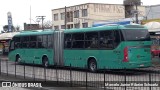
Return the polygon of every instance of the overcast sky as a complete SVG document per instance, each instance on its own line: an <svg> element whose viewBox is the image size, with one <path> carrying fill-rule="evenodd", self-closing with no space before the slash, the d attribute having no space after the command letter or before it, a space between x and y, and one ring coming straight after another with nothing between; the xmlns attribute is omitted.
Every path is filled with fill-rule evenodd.
<svg viewBox="0 0 160 90"><path fill-rule="evenodd" d="M8 24L7 19L7 12L11 12L13 21L13 25L15 26L19 25L23 30L23 22L30 23L30 5L31 7L31 23L35 24L36 22L36 16L40 16L42 15L46 16L46 17L45 21L50 20L52 20L51 10L53 9L60 8L67 6L71 6L86 3L100 3L117 4L123 4L123 0L1 0L0 3L0 29L1 31L3 26ZM155 5L160 4L160 0L141 0L143 3L143 5Z"/></svg>

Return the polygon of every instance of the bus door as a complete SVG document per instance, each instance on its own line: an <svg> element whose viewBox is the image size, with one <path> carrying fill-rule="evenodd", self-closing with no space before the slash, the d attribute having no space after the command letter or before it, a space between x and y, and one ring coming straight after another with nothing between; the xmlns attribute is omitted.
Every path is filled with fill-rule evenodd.
<svg viewBox="0 0 160 90"><path fill-rule="evenodd" d="M64 32L62 31L55 31L54 34L54 49L53 47L54 51L54 55L53 53L54 58L53 63L54 61L54 65L63 66L64 65L63 52L63 45L64 41L63 43L64 39L63 41L64 36Z"/></svg>

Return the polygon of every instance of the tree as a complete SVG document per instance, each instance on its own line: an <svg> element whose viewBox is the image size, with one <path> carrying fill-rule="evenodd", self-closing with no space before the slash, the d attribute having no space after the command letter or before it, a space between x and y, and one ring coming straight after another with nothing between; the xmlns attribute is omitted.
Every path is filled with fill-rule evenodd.
<svg viewBox="0 0 160 90"><path fill-rule="evenodd" d="M20 26L18 24L15 28L15 31L20 31Z"/></svg>
<svg viewBox="0 0 160 90"><path fill-rule="evenodd" d="M3 31L1 32L9 32L8 29L8 25L4 25L3 27ZM14 26L11 26L12 31L16 31L15 30Z"/></svg>
<svg viewBox="0 0 160 90"><path fill-rule="evenodd" d="M52 29L52 21L48 20L49 21L44 22L43 26L45 30L46 29Z"/></svg>

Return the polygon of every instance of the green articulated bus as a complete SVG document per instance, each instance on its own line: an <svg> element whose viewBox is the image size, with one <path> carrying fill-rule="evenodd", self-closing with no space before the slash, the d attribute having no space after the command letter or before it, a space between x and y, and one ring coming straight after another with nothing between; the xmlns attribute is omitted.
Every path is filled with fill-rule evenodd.
<svg viewBox="0 0 160 90"><path fill-rule="evenodd" d="M150 39L149 33L146 27L139 25L109 25L111 26L95 27L78 29L58 30L49 30L39 31L41 30L33 31L25 31L15 35L11 41L10 46L9 60L11 60L19 63L20 62L31 63L43 65L47 67L51 65L64 66L68 66L72 65L72 67L78 67L83 68L87 67L90 71L94 72L99 69L104 69L104 67L107 69L131 69L151 66L151 53L150 51L151 47L150 47L152 43Z"/></svg>

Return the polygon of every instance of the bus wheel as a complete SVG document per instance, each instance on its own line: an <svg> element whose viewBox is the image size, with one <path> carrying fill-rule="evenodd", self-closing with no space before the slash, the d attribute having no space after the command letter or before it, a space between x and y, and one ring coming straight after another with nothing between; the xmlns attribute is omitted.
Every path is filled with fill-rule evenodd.
<svg viewBox="0 0 160 90"><path fill-rule="evenodd" d="M16 63L20 63L21 61L21 59L19 55L17 55L16 58Z"/></svg>
<svg viewBox="0 0 160 90"><path fill-rule="evenodd" d="M91 59L88 64L88 69L92 72L96 72L97 70L97 64L95 59Z"/></svg>
<svg viewBox="0 0 160 90"><path fill-rule="evenodd" d="M45 57L43 59L43 65L44 67L48 67L49 65L48 59L49 58Z"/></svg>

